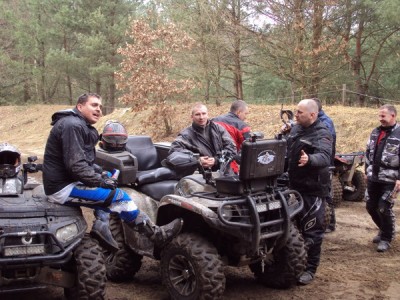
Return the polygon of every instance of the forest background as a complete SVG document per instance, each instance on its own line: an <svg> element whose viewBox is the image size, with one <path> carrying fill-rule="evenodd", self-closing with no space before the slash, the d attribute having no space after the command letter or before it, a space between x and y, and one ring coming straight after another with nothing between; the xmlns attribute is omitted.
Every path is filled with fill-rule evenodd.
<svg viewBox="0 0 400 300"><path fill-rule="evenodd" d="M95 92L103 96L105 115L117 108L130 108L137 111L149 106L156 107L153 121L161 120L167 135L171 133L171 103L200 101L218 105L238 98L256 104L292 104L303 98L318 97L327 105L341 104L347 106L375 106L385 103L398 104L400 83L400 7L397 0L262 0L165 0L151 1L117 0L9 0L0 2L0 105L49 104L74 104L78 95L87 92Z"/></svg>

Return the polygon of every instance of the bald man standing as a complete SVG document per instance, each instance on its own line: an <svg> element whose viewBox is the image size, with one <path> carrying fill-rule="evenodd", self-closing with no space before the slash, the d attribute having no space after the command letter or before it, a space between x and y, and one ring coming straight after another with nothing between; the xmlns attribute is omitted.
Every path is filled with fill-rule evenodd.
<svg viewBox="0 0 400 300"><path fill-rule="evenodd" d="M331 164L332 146L333 141L332 136L327 128L318 118L318 107L315 101L311 99L304 99L299 102L295 114L296 124L292 129L287 139L288 145L288 152L287 156L290 187L298 191L302 195L304 202L304 208L298 216L298 226L305 240L308 253L307 265L305 271L298 280L298 284L306 285L312 282L315 276L316 271L320 261L321 247L324 234L324 215L326 202L326 198L329 197L330 177L329 168Z"/></svg>

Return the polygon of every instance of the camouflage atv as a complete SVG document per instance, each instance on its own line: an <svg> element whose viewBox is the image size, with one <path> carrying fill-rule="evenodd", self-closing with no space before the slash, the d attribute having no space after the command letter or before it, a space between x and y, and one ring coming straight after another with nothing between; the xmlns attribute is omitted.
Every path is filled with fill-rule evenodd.
<svg viewBox="0 0 400 300"><path fill-rule="evenodd" d="M238 267L247 265L261 283L269 287L288 288L295 284L305 267L306 261L306 252L303 239L294 223L295 215L304 207L301 195L296 191L277 186L277 178L283 172L286 142L282 140L267 140L254 138L250 141L245 141L242 150L240 175L226 176L223 172L196 174L185 177L178 181L160 163L166 156L170 147L166 145L153 144L148 136L129 136L127 144L127 150L118 154L112 154L100 151L97 154L97 163L107 169L118 169L122 172L121 183L140 208L150 216L157 225L164 225L176 218L184 218L184 227L180 234L162 248L157 248L143 236L126 226L114 215L110 222L111 230L120 247L118 253L109 253L106 262L108 279L115 281L131 280L140 269L142 257L146 256L160 261L162 281L173 299L217 299L221 297L225 288L224 266ZM228 165L230 160L221 158L221 165Z"/></svg>
<svg viewBox="0 0 400 300"><path fill-rule="evenodd" d="M106 272L102 250L96 241L89 237L86 233L87 225L80 208L64 206L48 202L43 190L43 186L36 182L28 180L27 172L36 172L41 169L41 165L33 163L37 157L30 157L21 171L13 172L14 165L6 163L0 158L0 294L21 291L27 291L42 288L50 285L64 288L64 293L67 299L104 299L105 295ZM9 156L13 152L3 149L0 154Z"/></svg>

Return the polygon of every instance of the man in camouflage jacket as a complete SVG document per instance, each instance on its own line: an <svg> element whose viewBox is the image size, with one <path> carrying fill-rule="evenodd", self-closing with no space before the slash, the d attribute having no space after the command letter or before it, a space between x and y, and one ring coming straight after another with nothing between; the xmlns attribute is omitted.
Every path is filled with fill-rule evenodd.
<svg viewBox="0 0 400 300"><path fill-rule="evenodd" d="M373 242L378 243L377 252L384 252L389 249L395 233L395 217L393 211L394 199L400 189L400 176L399 172L400 148L400 127L396 120L397 113L396 108L392 105L384 105L380 107L378 117L381 125L373 130L367 143L365 172L367 177L367 185L366 208L372 219L379 229L378 235L373 238Z"/></svg>

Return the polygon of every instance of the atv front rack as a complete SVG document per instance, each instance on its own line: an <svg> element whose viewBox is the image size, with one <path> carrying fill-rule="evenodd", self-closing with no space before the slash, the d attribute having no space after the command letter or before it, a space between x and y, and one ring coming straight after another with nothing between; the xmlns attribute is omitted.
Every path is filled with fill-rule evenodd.
<svg viewBox="0 0 400 300"><path fill-rule="evenodd" d="M288 238L291 219L303 209L303 200L299 192L292 190L278 191L272 194L264 193L250 194L241 199L225 201L219 206L217 212L219 220L224 224L228 226L238 227L251 229L252 241L251 249L253 253L257 253L261 240L269 239L278 237L276 247L280 248L286 244Z"/></svg>

